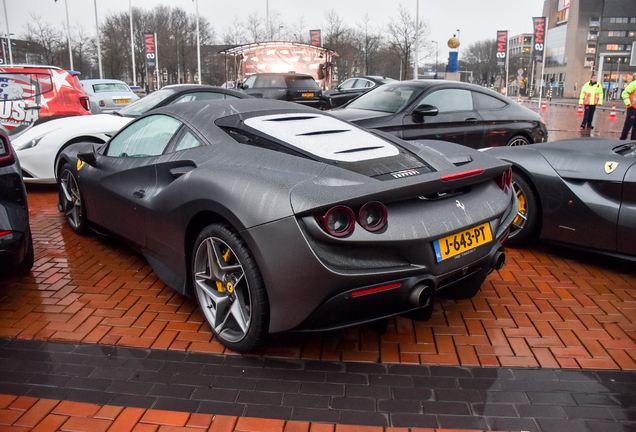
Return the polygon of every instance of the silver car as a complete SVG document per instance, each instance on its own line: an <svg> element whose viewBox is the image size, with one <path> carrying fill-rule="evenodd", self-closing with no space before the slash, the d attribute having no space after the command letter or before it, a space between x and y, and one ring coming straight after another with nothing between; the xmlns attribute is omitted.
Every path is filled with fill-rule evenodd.
<svg viewBox="0 0 636 432"><path fill-rule="evenodd" d="M115 112L139 99L139 98L125 82L112 79L89 79L80 81L84 90L89 97L92 114L102 114Z"/></svg>

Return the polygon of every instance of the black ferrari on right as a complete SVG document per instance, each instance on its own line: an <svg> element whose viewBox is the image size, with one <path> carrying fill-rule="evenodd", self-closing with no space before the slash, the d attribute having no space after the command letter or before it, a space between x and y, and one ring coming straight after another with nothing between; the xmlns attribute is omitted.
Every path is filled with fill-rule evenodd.
<svg viewBox="0 0 636 432"><path fill-rule="evenodd" d="M513 223L506 245L518 245L526 241L538 238L544 241L629 259L636 259L636 141L620 141L607 139L583 138L552 142L520 147L494 147L483 151L513 164L513 181L519 203L518 215Z"/></svg>

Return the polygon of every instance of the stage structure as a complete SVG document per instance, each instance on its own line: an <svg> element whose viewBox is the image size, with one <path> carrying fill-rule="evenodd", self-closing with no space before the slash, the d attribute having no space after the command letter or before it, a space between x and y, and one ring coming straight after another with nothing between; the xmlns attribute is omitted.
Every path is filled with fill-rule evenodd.
<svg viewBox="0 0 636 432"><path fill-rule="evenodd" d="M331 88L332 72L333 65L332 58L338 55L335 51L321 47L307 44L291 42L264 42L248 44L226 49L218 53L225 55L226 82L232 80L236 82L243 81L252 74L269 72L286 73L290 72L311 74L323 89ZM234 62L234 76L230 75L228 68L228 60Z"/></svg>

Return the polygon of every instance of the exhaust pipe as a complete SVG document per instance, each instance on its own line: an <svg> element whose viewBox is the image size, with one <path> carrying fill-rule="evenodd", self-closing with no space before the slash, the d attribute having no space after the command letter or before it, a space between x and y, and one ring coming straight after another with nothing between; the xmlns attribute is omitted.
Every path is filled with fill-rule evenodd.
<svg viewBox="0 0 636 432"><path fill-rule="evenodd" d="M430 286L426 285L422 283L417 283L408 295L407 300L409 304L415 307L424 307L430 305L432 297L433 292Z"/></svg>
<svg viewBox="0 0 636 432"><path fill-rule="evenodd" d="M492 265L493 269L499 270L504 267L505 263L505 252L501 251L497 251L493 258Z"/></svg>

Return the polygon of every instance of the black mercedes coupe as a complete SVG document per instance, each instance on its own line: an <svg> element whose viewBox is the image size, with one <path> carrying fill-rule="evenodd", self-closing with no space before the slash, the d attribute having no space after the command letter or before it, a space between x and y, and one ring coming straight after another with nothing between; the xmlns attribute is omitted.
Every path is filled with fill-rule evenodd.
<svg viewBox="0 0 636 432"><path fill-rule="evenodd" d="M130 123L104 144L78 143L64 149L55 169L60 191L59 207L73 230L83 235L92 227L121 238L143 254L159 277L171 288L196 298L217 340L232 350L243 352L261 344L269 332L333 330L403 314L420 320L429 318L436 296L459 299L474 296L489 273L504 266L504 241L517 214L517 199L512 190L510 164L466 147L439 141L406 142L382 133L370 132L315 109L280 101L249 99L187 103L159 108Z"/></svg>

